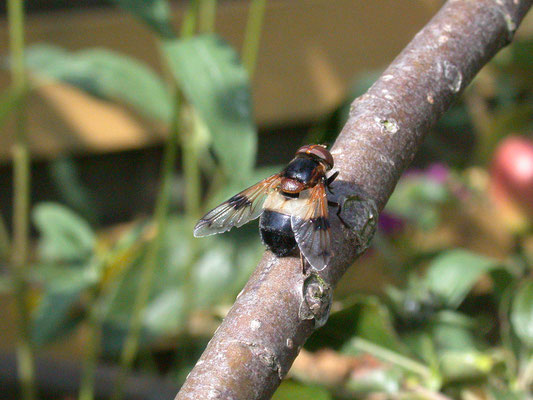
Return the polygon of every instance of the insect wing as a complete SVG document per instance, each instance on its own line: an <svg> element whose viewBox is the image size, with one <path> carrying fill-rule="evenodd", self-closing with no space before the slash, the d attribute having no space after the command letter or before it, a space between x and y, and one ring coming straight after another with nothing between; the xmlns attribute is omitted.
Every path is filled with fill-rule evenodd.
<svg viewBox="0 0 533 400"><path fill-rule="evenodd" d="M291 216L291 225L299 248L304 257L315 270L321 270L326 267L331 257L330 230L328 218L328 206L325 188L324 184L320 183L311 189L307 202L303 204L300 212L296 213Z"/></svg>
<svg viewBox="0 0 533 400"><path fill-rule="evenodd" d="M206 236L227 231L233 227L239 227L250 221L259 217L263 210L263 203L268 194L278 186L280 181L280 175L276 174L237 194L215 208L209 212L199 220L194 229L194 237Z"/></svg>

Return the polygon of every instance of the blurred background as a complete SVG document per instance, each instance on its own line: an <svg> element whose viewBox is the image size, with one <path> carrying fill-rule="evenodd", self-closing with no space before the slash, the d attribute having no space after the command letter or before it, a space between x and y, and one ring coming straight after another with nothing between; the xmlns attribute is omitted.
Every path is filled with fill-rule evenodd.
<svg viewBox="0 0 533 400"><path fill-rule="evenodd" d="M191 228L203 213L242 189L279 170L303 143L332 143L345 122L351 100L365 92L384 69L442 6L438 0L385 0L378 2L350 0L162 0L26 1L9 0L0 5L0 381L5 399L172 399L264 252L254 222L226 234L195 240ZM330 321L310 338L274 399L528 399L533 389L533 17L530 13L516 34L515 41L486 66L428 136L412 166L403 176L383 214L372 247L347 273L336 290Z"/></svg>

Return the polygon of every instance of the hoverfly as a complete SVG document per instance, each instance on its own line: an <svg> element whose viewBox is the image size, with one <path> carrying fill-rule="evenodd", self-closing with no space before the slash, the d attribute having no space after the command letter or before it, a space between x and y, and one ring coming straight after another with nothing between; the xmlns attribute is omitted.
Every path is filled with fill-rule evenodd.
<svg viewBox="0 0 533 400"><path fill-rule="evenodd" d="M279 173L271 176L235 195L209 212L199 220L194 229L194 236L199 237L224 232L234 227L239 227L260 216L260 235L263 242L277 257L288 256L295 248L299 248L301 256L316 270L321 270L326 267L331 257L330 230L328 219L328 205L338 205L327 200L326 190L337 176L338 172L327 178L326 173L333 168L334 162L331 153L322 145L307 145L299 148L292 161Z"/></svg>

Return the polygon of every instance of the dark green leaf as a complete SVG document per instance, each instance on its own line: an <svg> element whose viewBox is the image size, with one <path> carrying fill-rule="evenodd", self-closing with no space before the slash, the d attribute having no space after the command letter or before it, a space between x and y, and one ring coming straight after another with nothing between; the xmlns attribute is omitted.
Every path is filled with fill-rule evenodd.
<svg viewBox="0 0 533 400"><path fill-rule="evenodd" d="M143 21L152 29L160 35L166 38L171 38L175 36L171 23L170 16L170 8L168 2L165 0L111 0L126 10L130 12L138 18Z"/></svg>
<svg viewBox="0 0 533 400"><path fill-rule="evenodd" d="M498 261L463 249L455 249L443 253L433 260L428 270L425 281L430 290L435 294L448 306L454 308L458 306L463 300L482 274L494 269L500 265Z"/></svg>
<svg viewBox="0 0 533 400"><path fill-rule="evenodd" d="M28 68L36 74L67 83L82 89L95 96L128 104L145 116L169 122L172 107L170 97L164 85L158 76L145 65L130 57L104 49L92 49L71 53L54 46L41 44L32 46L27 50L26 59Z"/></svg>
<svg viewBox="0 0 533 400"><path fill-rule="evenodd" d="M95 243L95 235L87 222L69 209L59 204L51 203L41 203L34 208L32 213L33 221L41 235L39 243L39 250L41 258L45 261L56 262L76 262L87 260L92 254Z"/></svg>
<svg viewBox="0 0 533 400"><path fill-rule="evenodd" d="M240 177L246 177L250 175L254 164L256 152L256 133L253 121L250 85L246 70L239 61L237 53L219 37L214 35L206 35L183 40L168 41L162 46L171 69L187 98L191 102L210 131L215 153L227 173Z"/></svg>
<svg viewBox="0 0 533 400"><path fill-rule="evenodd" d="M32 340L39 346L53 342L70 332L81 320L84 314L81 303L81 297L84 292L93 282L82 274L78 274L77 277L72 276L73 279L67 284L55 285L50 285L39 305L32 317Z"/></svg>
<svg viewBox="0 0 533 400"><path fill-rule="evenodd" d="M319 386L313 385L306 385L292 381L283 381L272 398L272 400L331 400L332 397L327 390Z"/></svg>
<svg viewBox="0 0 533 400"><path fill-rule="evenodd" d="M99 218L100 212L93 192L81 180L79 174L78 166L76 162L73 158L65 157L60 157L53 160L49 163L49 169L51 178L61 196L61 200L74 210L79 213L85 218L92 223L97 223Z"/></svg>
<svg viewBox="0 0 533 400"><path fill-rule="evenodd" d="M511 315L511 323L516 334L524 344L533 349L533 281L530 280L523 284L518 291L514 300Z"/></svg>

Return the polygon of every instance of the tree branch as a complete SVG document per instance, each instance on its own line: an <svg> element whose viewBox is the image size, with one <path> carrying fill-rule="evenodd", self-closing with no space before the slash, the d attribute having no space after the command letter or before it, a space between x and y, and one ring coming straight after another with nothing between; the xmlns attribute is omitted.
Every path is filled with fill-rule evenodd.
<svg viewBox="0 0 533 400"><path fill-rule="evenodd" d="M459 95L485 63L510 41L533 0L449 0L432 20L417 35L368 91L353 102L349 119L332 148L336 166L340 173L333 190L336 196L344 205L341 215L353 229L342 227L335 215L331 217L334 258L324 271L303 276L298 257L277 258L267 251L175 399L269 399L289 369L299 350L311 333L327 319L333 288L345 271L366 248L373 234L377 215L389 198L401 174L410 163L429 129Z"/></svg>

